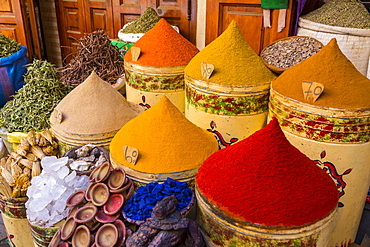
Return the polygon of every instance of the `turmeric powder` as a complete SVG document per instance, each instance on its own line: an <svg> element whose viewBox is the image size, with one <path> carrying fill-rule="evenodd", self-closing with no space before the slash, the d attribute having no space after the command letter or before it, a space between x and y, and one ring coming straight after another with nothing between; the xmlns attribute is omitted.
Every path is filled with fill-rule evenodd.
<svg viewBox="0 0 370 247"><path fill-rule="evenodd" d="M214 135L199 127L192 123L170 102L166 96L163 96L159 102L141 114L124 125L115 135L110 144L110 152L112 157L117 163L135 170L148 173L164 173L179 172L198 168L205 159L214 152L218 150L218 144ZM138 158L136 164L129 163L124 156L123 146L129 146L138 149Z"/></svg>
<svg viewBox="0 0 370 247"><path fill-rule="evenodd" d="M272 72L263 64L262 60L253 50L246 41L241 32L236 21L232 21L226 30L217 38L203 49L196 55L193 58L185 68L185 74L186 74L193 78L206 81L217 84L226 85L254 85L272 82L277 76ZM206 79L203 78L201 72L201 63L203 62L213 64L215 68L210 78Z"/></svg>
<svg viewBox="0 0 370 247"><path fill-rule="evenodd" d="M310 103L305 100L301 82L306 81L317 82L324 85L324 91L316 101L309 104L320 106L345 109L370 108L370 102L369 98L370 92L370 80L360 73L342 52L339 47L334 37L327 45L322 48L319 52L287 70L272 82L272 88L279 93L290 98L306 103Z"/></svg>

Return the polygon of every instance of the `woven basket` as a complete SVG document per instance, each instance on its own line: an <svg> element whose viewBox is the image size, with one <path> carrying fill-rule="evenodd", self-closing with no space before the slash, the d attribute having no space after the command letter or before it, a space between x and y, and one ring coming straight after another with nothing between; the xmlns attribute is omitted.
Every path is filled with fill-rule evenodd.
<svg viewBox="0 0 370 247"><path fill-rule="evenodd" d="M265 55L268 54L268 50L270 47L275 45L280 42L284 42L292 40L292 39L303 38L309 39L315 42L321 46L322 48L323 44L319 41L311 37L305 36L291 36L289 37L283 38L275 41L272 43L268 45L261 51L260 56L264 64L272 71L279 74L283 73L284 71L288 69L289 68L282 68L269 64L265 59Z"/></svg>
<svg viewBox="0 0 370 247"><path fill-rule="evenodd" d="M110 157L109 152L108 150L104 148L99 146L95 146L95 148L98 148L100 152L102 152L108 162L110 163ZM78 176L85 175L89 176L91 173L95 168L96 167L91 166L89 170L83 171L76 171L76 173ZM74 151L84 146L77 146L70 149L65 153L64 153L62 157L68 157L71 152L76 152ZM69 164L68 163L68 168L70 168Z"/></svg>

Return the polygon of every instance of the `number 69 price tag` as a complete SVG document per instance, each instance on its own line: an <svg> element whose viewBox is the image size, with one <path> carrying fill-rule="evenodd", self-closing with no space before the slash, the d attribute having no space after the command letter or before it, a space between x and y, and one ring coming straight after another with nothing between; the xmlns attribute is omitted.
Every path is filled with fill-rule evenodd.
<svg viewBox="0 0 370 247"><path fill-rule="evenodd" d="M125 159L129 162L135 165L137 161L138 157L138 150L135 148L127 146L123 146L123 150Z"/></svg>
<svg viewBox="0 0 370 247"><path fill-rule="evenodd" d="M302 82L302 86L304 97L304 99L308 101L309 102L315 102L323 92L324 88L323 84L316 82L304 81Z"/></svg>

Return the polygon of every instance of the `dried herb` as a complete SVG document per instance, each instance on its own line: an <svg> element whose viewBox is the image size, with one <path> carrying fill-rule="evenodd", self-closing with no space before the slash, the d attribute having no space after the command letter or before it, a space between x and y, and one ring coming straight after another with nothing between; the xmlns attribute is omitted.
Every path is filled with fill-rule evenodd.
<svg viewBox="0 0 370 247"><path fill-rule="evenodd" d="M82 83L94 70L98 76L105 81L111 84L115 84L120 77L124 74L124 62L119 49L115 46L111 44L111 40L109 38L109 34L105 33L104 30L97 30L89 34L88 34L79 40L77 54L70 63L56 70L62 73L61 80L64 84L75 87Z"/></svg>
<svg viewBox="0 0 370 247"><path fill-rule="evenodd" d="M0 33L0 57L6 57L11 55L15 53L21 49L21 45L14 40Z"/></svg>
<svg viewBox="0 0 370 247"><path fill-rule="evenodd" d="M331 0L325 4L321 7L313 11L302 17L304 19L323 24L327 25L354 28L370 29L370 14L367 10L363 3L359 0Z"/></svg>
<svg viewBox="0 0 370 247"><path fill-rule="evenodd" d="M122 29L120 32L127 33L145 33L154 27L156 24L160 19L160 18L154 9L150 7L147 7L143 14L138 19L134 21L129 25Z"/></svg>
<svg viewBox="0 0 370 247"><path fill-rule="evenodd" d="M13 96L14 98L6 103L0 112L0 126L7 128L9 132L28 132L32 130L37 132L49 129L50 127L50 115L57 104L71 91L71 87L65 85L58 80L56 71L51 63L35 59L32 63L27 65L27 70L25 74L25 85Z"/></svg>

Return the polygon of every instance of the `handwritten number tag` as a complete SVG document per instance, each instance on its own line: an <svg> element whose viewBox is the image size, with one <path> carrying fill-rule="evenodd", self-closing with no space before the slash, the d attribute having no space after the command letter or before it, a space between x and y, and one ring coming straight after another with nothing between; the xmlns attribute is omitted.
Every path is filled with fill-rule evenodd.
<svg viewBox="0 0 370 247"><path fill-rule="evenodd" d="M125 158L127 161L135 165L137 161L138 157L138 150L135 148L127 146L123 146L123 150Z"/></svg>
<svg viewBox="0 0 370 247"><path fill-rule="evenodd" d="M134 61L138 61L138 59L140 55L141 50L140 49L139 47L131 47L130 50L131 50L132 60Z"/></svg>
<svg viewBox="0 0 370 247"><path fill-rule="evenodd" d="M201 69L202 77L205 79L209 79L211 76L214 70L214 65L212 64L207 63L203 62L201 64Z"/></svg>
<svg viewBox="0 0 370 247"><path fill-rule="evenodd" d="M304 95L305 100L309 101L310 102L314 102L319 98L322 93L324 89L324 88L323 84L315 82L305 81L302 82L302 87Z"/></svg>
<svg viewBox="0 0 370 247"><path fill-rule="evenodd" d="M59 111L56 109L54 109L53 113L53 117L55 118L57 123L61 123L63 119L63 114Z"/></svg>

